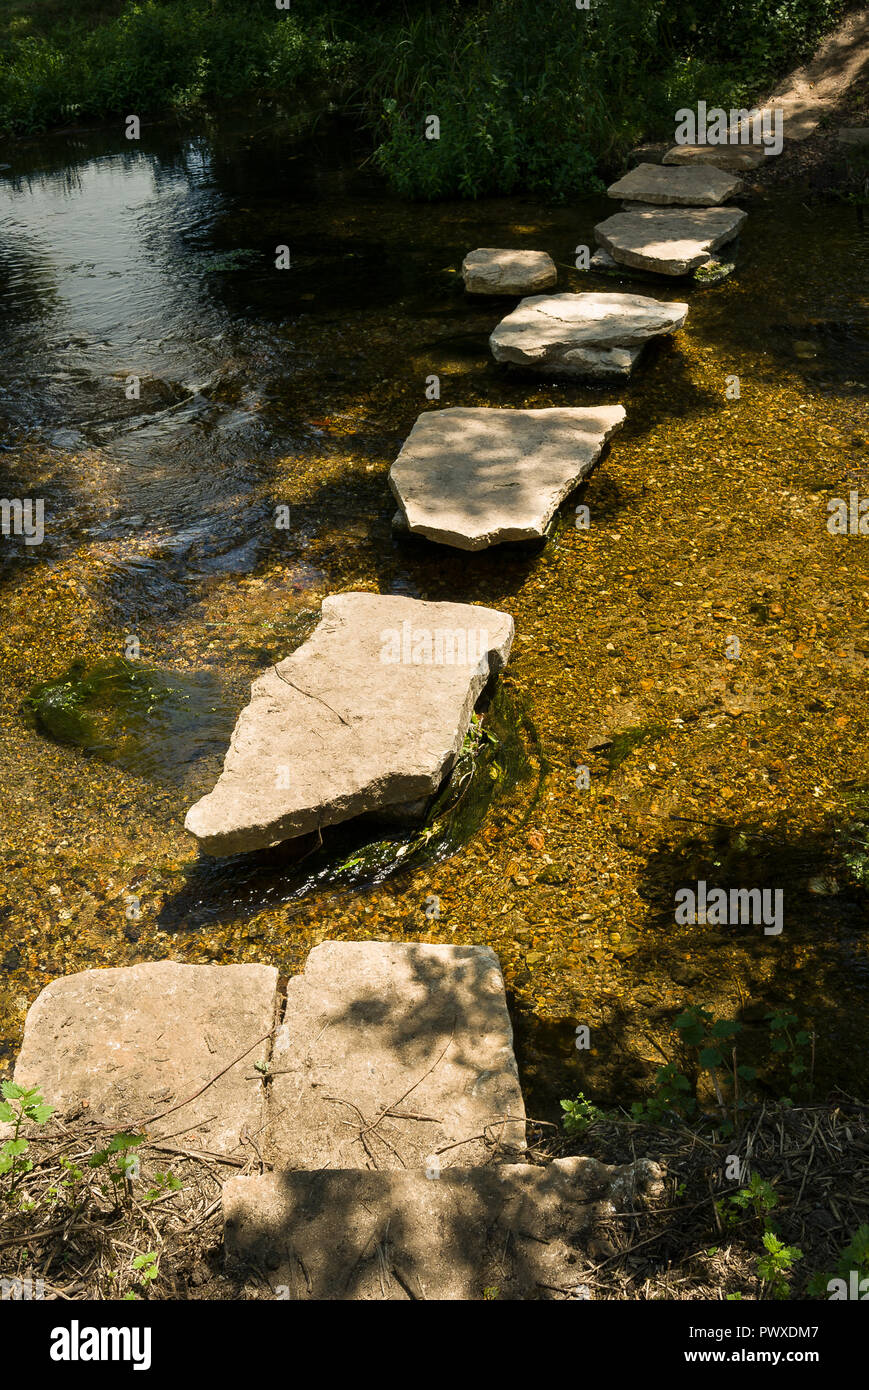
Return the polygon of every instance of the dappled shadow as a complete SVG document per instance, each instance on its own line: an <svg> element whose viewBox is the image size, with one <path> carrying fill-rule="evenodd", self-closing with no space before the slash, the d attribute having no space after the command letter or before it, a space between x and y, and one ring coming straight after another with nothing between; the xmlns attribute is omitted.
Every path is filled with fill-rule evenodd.
<svg viewBox="0 0 869 1390"><path fill-rule="evenodd" d="M311 952L303 973L288 983L284 1027L278 1034L273 1055L269 1107L268 1151L277 1164L293 1167L426 1167L427 1156L434 1156L437 1168L461 1167L524 1151L523 1108L497 956L491 950L470 946L405 945L396 943L329 942ZM353 1106L365 1117L354 1125ZM388 1111L376 1126L371 1123L381 1111Z"/></svg>
<svg viewBox="0 0 869 1390"><path fill-rule="evenodd" d="M717 1017L735 1017L744 1027L738 1038L739 1061L759 1068L758 1094L770 1098L787 1092L791 1082L782 1059L771 1052L767 1013L784 1008L797 1016L800 1027L814 1030L815 1097L823 1096L838 1084L862 1093L869 1081L869 1062L865 1050L865 1016L869 1001L869 971L865 955L869 902L862 879L869 852L865 831L842 819L810 832L783 824L775 831L761 832L747 821L723 824L688 823L676 817L652 831L658 843L646 859L639 890L646 906L642 922L623 935L619 974L620 999L608 994L602 1018L594 1024L595 1053L576 1051L576 1019L539 1020L517 1000L517 1050L533 1114L557 1120L559 1099L582 1091L600 1103L625 1105L648 1097L656 1071L667 1060L674 1060L694 1082L698 1079L697 1055L683 1048L673 1029L673 1017L689 1003L709 1008ZM781 894L781 933L769 914L770 934L756 912L743 909L739 920L680 924L675 921L678 891L697 889L700 882L727 891L729 912L732 891L758 888ZM735 984L741 1001L735 1010L716 1003L722 987ZM665 980L668 997L653 982Z"/></svg>
<svg viewBox="0 0 869 1390"><path fill-rule="evenodd" d="M593 468L607 440L625 420L622 407L601 407L577 411L554 409L535 411L457 408L423 414L414 427L389 475L389 483L413 527L434 539L452 539L462 550L481 549L494 537L511 541L540 538L561 502Z"/></svg>
<svg viewBox="0 0 869 1390"><path fill-rule="evenodd" d="M278 1295L295 1299L376 1299L483 1298L486 1288L503 1298L539 1298L569 1292L569 1265L586 1253L598 1223L633 1192L637 1174L627 1167L614 1174L592 1160L576 1159L546 1167L515 1166L524 1156L523 1114L495 955L477 948L327 943L309 958L305 974L289 980L285 1016L272 1057L267 1153L275 1172L230 1184L225 1193L226 1243L230 1270L252 1263ZM342 992L338 971L352 974L352 988Z"/></svg>
<svg viewBox="0 0 869 1390"><path fill-rule="evenodd" d="M282 1172L232 1183L225 1192L226 1236L230 1271L252 1265L275 1296L297 1300L538 1300L571 1295L596 1234L613 1208L608 1170L593 1161L569 1160L562 1166L454 1169L428 1181L423 1172Z"/></svg>

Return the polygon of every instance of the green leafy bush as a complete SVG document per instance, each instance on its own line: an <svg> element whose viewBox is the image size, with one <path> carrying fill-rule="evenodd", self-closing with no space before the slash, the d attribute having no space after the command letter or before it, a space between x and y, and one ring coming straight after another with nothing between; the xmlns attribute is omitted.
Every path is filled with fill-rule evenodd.
<svg viewBox="0 0 869 1390"><path fill-rule="evenodd" d="M0 40L0 130L29 134L70 119L131 113L143 114L165 106L185 107L201 100L216 105L242 97L253 90L283 90L333 80L350 54L349 44L333 39L327 26L316 12L291 14L237 0L217 6L204 6L193 0L141 0L126 5L118 16L94 25L71 18L41 34L6 33Z"/></svg>
<svg viewBox="0 0 869 1390"><path fill-rule="evenodd" d="M702 99L711 105L749 105L789 66L804 59L843 10L843 0L593 0L588 10L577 9L574 0L429 0L415 5L379 0L361 9L357 0L294 0L291 14L252 0L127 0L116 14L57 20L57 8L28 5L23 22L0 16L0 131L31 133L61 122L205 102L216 106L254 92L293 94L330 84L371 132L378 167L402 196L425 199L521 193L558 201L601 186L600 173L611 171L625 150L643 136L665 139L673 134L675 109ZM440 140L425 139L423 125L430 114L441 120Z"/></svg>

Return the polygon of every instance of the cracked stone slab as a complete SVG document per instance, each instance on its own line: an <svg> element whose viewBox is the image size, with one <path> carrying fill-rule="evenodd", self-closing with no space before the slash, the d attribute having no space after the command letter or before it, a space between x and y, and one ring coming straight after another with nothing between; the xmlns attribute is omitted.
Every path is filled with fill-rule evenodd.
<svg viewBox="0 0 869 1390"><path fill-rule="evenodd" d="M713 253L736 237L746 219L746 213L740 209L722 208L668 208L617 213L595 227L595 235L599 243L620 263L670 276L687 275L708 260Z"/></svg>
<svg viewBox="0 0 869 1390"><path fill-rule="evenodd" d="M230 1179L222 1189L227 1264L260 1267L277 1297L299 1300L479 1300L493 1287L501 1300L593 1297L577 1269L599 1258L607 1224L618 1211L658 1200L663 1192L663 1170L650 1159L613 1167L585 1157L570 1157L546 1165L510 1164L444 1171L438 1178L428 1178L424 1170L288 1172Z"/></svg>
<svg viewBox="0 0 869 1390"><path fill-rule="evenodd" d="M669 206L717 206L725 202L742 188L742 181L730 173L705 165L678 167L641 163L609 187L607 191L609 197L635 203Z"/></svg>
<svg viewBox="0 0 869 1390"><path fill-rule="evenodd" d="M489 341L495 360L553 374L598 378L627 377L648 339L674 332L686 321L688 304L660 301L652 297L605 291L526 297L494 330Z"/></svg>
<svg viewBox="0 0 869 1390"><path fill-rule="evenodd" d="M47 1101L64 1113L86 1101L90 1114L119 1128L139 1128L145 1120L186 1100L250 1045L248 1053L195 1099L147 1126L149 1135L157 1137L184 1129L184 1146L226 1155L238 1150L243 1129L259 1133L265 1120L262 1078L253 1065L269 1056L270 1038L258 1042L275 1027L278 970L262 964L196 965L159 961L118 968L92 970L54 979L39 995L27 1013L22 1047L14 1070L14 1081L25 1086L39 1085Z"/></svg>
<svg viewBox="0 0 869 1390"><path fill-rule="evenodd" d="M587 408L557 408L530 410L455 408L424 412L418 419L390 471L389 482L410 532L462 549L476 551L501 542L542 539L560 504L591 471L607 441L624 422L625 412L621 405Z"/></svg>
<svg viewBox="0 0 869 1390"><path fill-rule="evenodd" d="M557 269L552 259L547 253L539 251L490 248L480 248L467 254L462 262L462 274L466 291L473 294L510 295L526 295L553 287L557 282Z"/></svg>
<svg viewBox="0 0 869 1390"><path fill-rule="evenodd" d="M455 763L481 691L508 660L514 629L510 615L476 605L426 602L403 596L350 592L324 598L320 623L300 649L254 680L249 704L240 712L217 786L188 810L185 825L206 853L218 856L264 848L364 813L386 812L426 801L436 793Z"/></svg>
<svg viewBox="0 0 869 1390"><path fill-rule="evenodd" d="M663 166L709 166L722 171L743 171L755 169L762 165L767 157L766 147L759 145L677 145L668 150L662 161Z"/></svg>
<svg viewBox="0 0 869 1390"><path fill-rule="evenodd" d="M276 1168L463 1167L525 1152L525 1112L513 1049L513 1037L498 958L490 947L333 941L321 944L309 953L304 972L289 981L283 1022L277 1033L273 1055L266 1151Z"/></svg>

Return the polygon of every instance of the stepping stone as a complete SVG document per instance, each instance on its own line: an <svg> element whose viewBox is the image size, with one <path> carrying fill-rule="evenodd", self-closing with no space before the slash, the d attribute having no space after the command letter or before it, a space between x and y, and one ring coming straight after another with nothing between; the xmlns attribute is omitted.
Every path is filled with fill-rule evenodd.
<svg viewBox="0 0 869 1390"><path fill-rule="evenodd" d="M640 163L653 164L660 164L669 146L665 143L653 143L636 146L627 153L626 160L629 167L634 167Z"/></svg>
<svg viewBox="0 0 869 1390"><path fill-rule="evenodd" d="M757 168L764 163L768 156L765 147L745 145L705 145L677 145L668 150L662 162L664 166L697 165L708 165L720 170L743 171Z"/></svg>
<svg viewBox="0 0 869 1390"><path fill-rule="evenodd" d="M743 210L720 208L669 208L618 213L595 227L595 235L599 243L620 263L671 276L685 275L698 268L719 248L735 238L747 218Z"/></svg>
<svg viewBox="0 0 869 1390"><path fill-rule="evenodd" d="M674 332L683 325L689 308L686 304L662 302L645 296L599 291L527 297L495 329L489 339L494 360L552 374L598 378L627 377L649 338Z"/></svg>
<svg viewBox="0 0 869 1390"><path fill-rule="evenodd" d="M228 1155L238 1150L243 1128L256 1135L264 1125L264 1088L253 1064L269 1056L271 1031L275 1023L278 971L269 965L192 965L161 961L120 968L91 970L55 979L41 992L27 1013L23 1042L13 1077L19 1085L40 1087L46 1100L63 1113L86 1101L90 1115L122 1129L140 1129L146 1120L149 1136L157 1137L184 1130L183 1146ZM247 1044L251 1050L201 1094L162 1119L150 1119L194 1094L244 1051Z"/></svg>
<svg viewBox="0 0 869 1390"><path fill-rule="evenodd" d="M605 250L598 248L591 258L589 269L599 274L623 281L625 278L652 282L655 278L654 273L640 270L620 264ZM735 268L735 262L711 257L693 272L692 278L695 284L702 287L716 284L729 277Z"/></svg>
<svg viewBox="0 0 869 1390"><path fill-rule="evenodd" d="M576 1298L592 1297L579 1272L586 1261L594 1261L596 1245L616 1211L635 1209L635 1203L659 1199L664 1189L662 1169L648 1158L613 1167L589 1158L570 1156L545 1165L509 1164L446 1171L429 1179L424 1170L288 1172L228 1179L222 1192L226 1257L230 1267L257 1266L278 1297L294 1300L482 1300L485 1290L496 1289L499 1300L552 1299L562 1290Z"/></svg>
<svg viewBox="0 0 869 1390"><path fill-rule="evenodd" d="M462 262L462 274L466 291L473 294L506 295L526 295L553 287L557 282L557 269L550 255L540 251L481 248L467 254Z"/></svg>
<svg viewBox="0 0 869 1390"><path fill-rule="evenodd" d="M503 979L497 957L490 947L332 941L312 949L303 973L289 980L283 1024L278 1031L273 1055L266 1148L277 1169L459 1167L491 1162L494 1154L513 1159L525 1151L525 1110L517 1072Z"/></svg>
<svg viewBox="0 0 869 1390"><path fill-rule="evenodd" d="M506 664L513 637L513 619L505 613L474 605L424 602L403 596L352 592L324 598L321 621L309 639L293 654L266 671L252 685L250 701L236 723L222 773L214 789L188 810L185 825L206 853L219 856L264 848L367 812L425 815L426 804L450 773L468 729L476 701L491 677Z"/></svg>
<svg viewBox="0 0 869 1390"><path fill-rule="evenodd" d="M598 247L590 259L590 270L601 271L623 270L610 254L602 248Z"/></svg>
<svg viewBox="0 0 869 1390"><path fill-rule="evenodd" d="M625 411L621 406L527 410L455 408L425 412L419 417L390 472L389 482L411 533L465 550L480 550L500 542L542 539L560 504L591 471L608 439L624 423Z"/></svg>
<svg viewBox="0 0 869 1390"><path fill-rule="evenodd" d="M607 192L609 197L637 203L667 206L716 206L722 204L742 188L742 181L732 174L704 165L676 168L652 164L640 164L608 188Z"/></svg>

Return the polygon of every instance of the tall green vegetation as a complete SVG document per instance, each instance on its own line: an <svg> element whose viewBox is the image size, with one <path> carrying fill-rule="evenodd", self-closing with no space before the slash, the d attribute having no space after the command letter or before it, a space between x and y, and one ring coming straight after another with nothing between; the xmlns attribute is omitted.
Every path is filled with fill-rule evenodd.
<svg viewBox="0 0 869 1390"><path fill-rule="evenodd" d="M40 4L16 5L15 0L6 0L15 13L0 20L0 130L32 134L54 125L130 113L141 115L162 107L220 106L256 91L297 94L318 91L324 84L346 82L345 70L352 52L351 44L338 38L312 5L307 14L297 3L289 14L253 0L141 0L119 6L118 12L79 18L75 6L68 7L65 19L49 6L52 22L44 28Z"/></svg>
<svg viewBox="0 0 869 1390"><path fill-rule="evenodd" d="M672 136L674 109L700 100L726 106L750 104L787 66L804 58L844 8L844 0L592 0L587 11L571 0L416 0L294 0L290 13L258 0L81 0L71 20L55 0L8 0L0 21L0 130L30 133L54 124L164 106L221 105L255 93L321 96L328 87L370 132L377 164L395 190L407 197L430 198L523 192L558 201L593 186L638 139ZM439 140L425 139L425 117L439 117Z"/></svg>
<svg viewBox="0 0 869 1390"><path fill-rule="evenodd" d="M376 124L378 162L394 187L405 196L429 198L519 191L558 200L595 184L596 170L608 171L627 147L645 137L672 138L675 110L704 98L710 105L745 106L793 61L806 57L842 9L841 0L590 0L589 10L578 9L573 0L490 0L474 5L443 1L413 8L392 30L388 26L368 45L373 61L364 90L363 109ZM440 139L425 140L423 118L432 113L440 118Z"/></svg>

